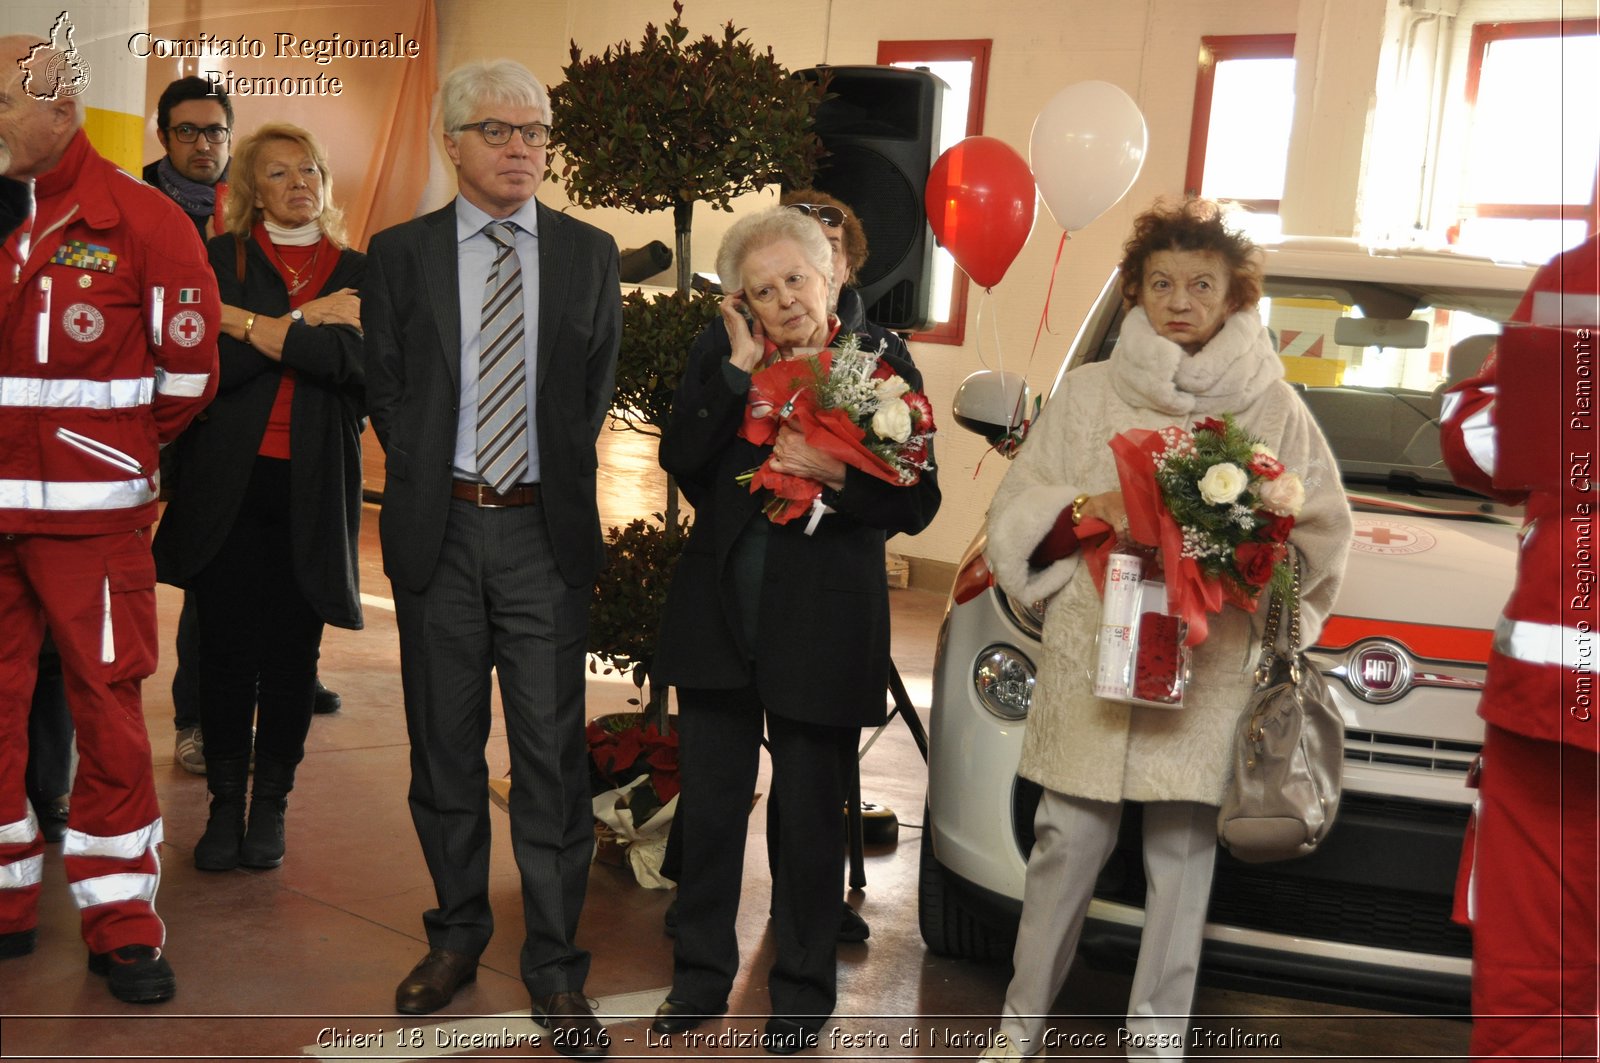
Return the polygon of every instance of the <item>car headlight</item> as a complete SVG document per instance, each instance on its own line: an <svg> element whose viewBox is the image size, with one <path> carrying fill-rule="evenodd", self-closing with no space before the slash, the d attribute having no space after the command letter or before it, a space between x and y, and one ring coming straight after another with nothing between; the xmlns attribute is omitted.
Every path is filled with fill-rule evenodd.
<svg viewBox="0 0 1600 1063"><path fill-rule="evenodd" d="M1036 639L1042 639L1042 635L1046 605L1043 601L1029 603L1001 591L1000 598L1005 613L1019 628Z"/></svg>
<svg viewBox="0 0 1600 1063"><path fill-rule="evenodd" d="M1023 719L1029 711L1036 674L1033 662L1013 647L997 644L986 648L978 655L974 665L973 680L978 699L988 711L1004 720L1013 721Z"/></svg>

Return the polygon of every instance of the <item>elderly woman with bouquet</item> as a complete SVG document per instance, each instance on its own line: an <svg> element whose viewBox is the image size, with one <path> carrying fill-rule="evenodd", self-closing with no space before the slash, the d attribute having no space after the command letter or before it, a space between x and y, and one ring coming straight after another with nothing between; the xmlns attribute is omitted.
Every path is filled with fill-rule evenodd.
<svg viewBox="0 0 1600 1063"><path fill-rule="evenodd" d="M1335 600L1353 528L1333 454L1304 404L1284 380L1284 368L1256 311L1262 285L1254 246L1225 226L1214 204L1193 198L1176 205L1158 205L1137 218L1120 267L1127 313L1110 359L1074 370L1035 426L993 500L988 519L988 559L1001 588L1025 601L1047 601L1042 654L1018 772L1043 788L1026 876L1023 912L999 1033L984 1059L1016 1059L1032 1055L1072 961L1098 872L1113 850L1125 801L1143 802L1144 867L1149 880L1144 927L1127 1013L1128 1058L1182 1058L1214 865L1218 811L1228 774L1234 727L1252 689L1252 667L1267 609L1255 609L1274 563L1298 551L1303 644L1313 643ZM1169 447L1156 492L1184 532L1178 556L1158 555L1171 583L1180 570L1204 571L1214 614L1196 618L1206 637L1193 648L1192 670L1182 708L1155 708L1095 697L1092 672L1102 605L1076 530L1128 533L1128 510L1113 444L1129 453L1131 438ZM1240 536L1230 555L1206 552L1186 510L1206 506L1233 510ZM1171 479L1184 470L1196 481L1180 493ZM1238 462L1215 458L1229 449L1240 452Z"/></svg>
<svg viewBox="0 0 1600 1063"><path fill-rule="evenodd" d="M659 454L697 512L693 531L678 563L664 613L653 678L679 688L682 845L673 985L652 1026L660 1034L684 1032L725 1011L740 959L735 929L749 812L764 725L772 759L772 793L784 814L772 909L777 956L770 974L772 1009L764 1045L784 1054L810 1046L835 1004L839 897L843 876L841 752L855 748L861 728L883 721L889 658L889 621L884 545L888 534L918 532L932 520L941 500L929 445L933 422L905 343L870 323L843 330L830 310L832 253L817 223L797 211L779 208L742 219L728 231L718 254L727 345L703 334L692 349Z"/></svg>

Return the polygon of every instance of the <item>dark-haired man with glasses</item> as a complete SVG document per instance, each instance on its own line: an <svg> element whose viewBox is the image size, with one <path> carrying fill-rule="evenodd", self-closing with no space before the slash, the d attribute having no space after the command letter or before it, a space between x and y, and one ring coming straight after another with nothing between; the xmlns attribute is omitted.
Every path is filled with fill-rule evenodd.
<svg viewBox="0 0 1600 1063"><path fill-rule="evenodd" d="M177 202L194 223L203 240L226 230L222 218L230 156L233 110L227 94L200 77L184 77L169 84L158 100L157 136L167 155L145 167L142 177Z"/></svg>

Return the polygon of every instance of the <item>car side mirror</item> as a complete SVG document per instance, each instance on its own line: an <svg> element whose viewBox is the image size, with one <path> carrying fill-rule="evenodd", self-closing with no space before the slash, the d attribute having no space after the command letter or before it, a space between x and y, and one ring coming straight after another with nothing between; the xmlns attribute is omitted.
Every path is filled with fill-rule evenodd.
<svg viewBox="0 0 1600 1063"><path fill-rule="evenodd" d="M959 385L952 403L952 413L957 424L984 437L991 444L996 444L1021 425L1028 414L1030 391L1023 374L993 370L981 370L970 375Z"/></svg>

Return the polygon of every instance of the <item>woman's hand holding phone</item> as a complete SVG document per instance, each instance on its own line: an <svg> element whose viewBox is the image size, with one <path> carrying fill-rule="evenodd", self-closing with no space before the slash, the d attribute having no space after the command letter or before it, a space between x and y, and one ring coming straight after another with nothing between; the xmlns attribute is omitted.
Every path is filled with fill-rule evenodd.
<svg viewBox="0 0 1600 1063"><path fill-rule="evenodd" d="M732 352L730 358L731 365L751 373L759 363L765 351L764 332L760 324L749 311L742 290L724 294L720 309L729 337Z"/></svg>

